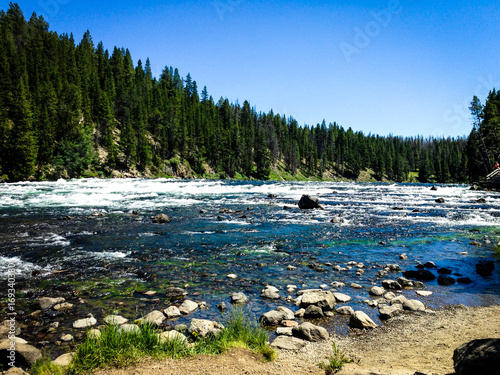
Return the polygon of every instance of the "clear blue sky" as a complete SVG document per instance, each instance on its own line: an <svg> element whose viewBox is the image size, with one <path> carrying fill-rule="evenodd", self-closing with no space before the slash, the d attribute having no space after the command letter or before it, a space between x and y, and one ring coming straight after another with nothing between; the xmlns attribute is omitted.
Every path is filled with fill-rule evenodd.
<svg viewBox="0 0 500 375"><path fill-rule="evenodd" d="M18 0L27 20L33 12L44 15L53 31L73 34L78 43L88 28L96 45L100 40L111 52L114 46L129 48L134 60L150 58L154 73L157 77L166 65L177 68L184 78L189 72L201 91L204 85L216 101L222 96L233 102L247 100L259 111L291 115L301 124L315 125L325 119L327 123L335 121L347 129L382 135L462 136L470 133L471 125L468 107L473 95L477 95L483 102L489 90L500 87L500 3L496 0L470 1L455 0L315 1L208 0L204 1L56 0ZM9 2L1 0L2 9L7 10Z"/></svg>

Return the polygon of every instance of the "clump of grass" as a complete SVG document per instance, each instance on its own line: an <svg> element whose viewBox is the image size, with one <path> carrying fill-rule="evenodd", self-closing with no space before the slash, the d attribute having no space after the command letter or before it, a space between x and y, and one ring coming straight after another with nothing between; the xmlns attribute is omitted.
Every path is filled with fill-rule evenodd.
<svg viewBox="0 0 500 375"><path fill-rule="evenodd" d="M42 357L35 361L30 370L30 374L35 375L63 375L64 371L63 367L58 365L53 364L49 357Z"/></svg>
<svg viewBox="0 0 500 375"><path fill-rule="evenodd" d="M158 335L159 331L153 326L145 324L140 326L138 332L122 332L118 326L110 325L103 329L99 337L89 337L77 348L75 356L71 364L65 372L69 375L73 375L90 372L100 367L125 367L136 363L142 358L147 356L159 359L168 357L178 359L198 354L218 355L233 347L247 348L262 354L265 360L273 360L276 352L268 345L268 334L256 321L252 321L241 309L233 309L224 324L225 327L219 334L203 338L196 338L193 346L188 344L183 340L169 340L161 343ZM40 375L47 375L49 373L34 373Z"/></svg>
<svg viewBox="0 0 500 375"><path fill-rule="evenodd" d="M335 343L333 343L333 356L329 359L328 363L320 363L320 367L325 370L325 374L328 375L334 374L340 371L346 363L350 363L354 362L353 360L345 356L345 355Z"/></svg>

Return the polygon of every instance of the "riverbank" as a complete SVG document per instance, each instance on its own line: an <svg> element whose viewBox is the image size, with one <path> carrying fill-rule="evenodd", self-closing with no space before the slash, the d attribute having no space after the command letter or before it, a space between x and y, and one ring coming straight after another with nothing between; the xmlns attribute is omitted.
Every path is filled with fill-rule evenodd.
<svg viewBox="0 0 500 375"><path fill-rule="evenodd" d="M222 374L226 375L247 374L257 375L280 374L309 374L318 375L326 373L318 365L322 362L326 362L333 352L332 345L334 341L345 354L356 362L345 365L339 375L364 375L373 374L396 375L413 375L416 371L429 375L445 375L454 373L452 357L454 349L464 343L474 339L500 337L500 305L486 307L476 307L452 306L435 311L402 316L392 319L388 324L370 331L352 331L346 337L332 336L329 340L317 343L310 343L303 349L297 352L277 350L277 360L265 364L257 355L242 349L235 349L221 356L198 356L182 360L156 361L145 359L135 367L120 369L108 369L97 371L93 375L124 375L132 373L136 375L170 375Z"/></svg>

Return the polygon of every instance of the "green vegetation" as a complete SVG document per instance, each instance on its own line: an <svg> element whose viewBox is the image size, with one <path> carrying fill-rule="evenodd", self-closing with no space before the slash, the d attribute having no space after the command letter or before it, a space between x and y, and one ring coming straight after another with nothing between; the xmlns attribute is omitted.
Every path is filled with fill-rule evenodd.
<svg viewBox="0 0 500 375"><path fill-rule="evenodd" d="M268 333L255 321L250 320L246 314L240 309L233 309L224 324L224 329L217 335L204 338L193 338L193 342L189 343L179 339L160 341L157 328L146 324L140 326L138 332L123 332L116 326L108 326L102 330L100 337L88 336L82 344L78 346L75 357L70 365L66 370L54 365L47 359L39 360L30 371L34 375L57 374L80 374L90 372L98 368L107 366L124 367L137 363L141 358L148 356L156 359L167 358L179 359L198 354L217 355L235 347L249 349L261 354L265 360L274 360L275 352L268 345Z"/></svg>
<svg viewBox="0 0 500 375"><path fill-rule="evenodd" d="M433 138L366 135L343 127L334 122L301 127L293 117L280 114L259 112L245 100L242 104L229 102L227 98L213 99L205 86L199 95L197 84L189 73L183 78L177 69L167 66L158 78L153 77L150 60L133 62L129 49L114 47L112 51L106 50L101 42L95 45L88 30L78 45L72 36L49 31L48 22L34 13L27 22L19 6L11 3L8 11L0 11L0 175L3 180L13 181L31 179L45 180L63 177L111 177L128 173L138 176L258 179L357 179L361 172L370 170L369 177L365 173L361 180L379 180L434 182L465 182L486 174L499 152L499 93L492 91L484 108L476 101L473 112L476 116L476 125L469 138Z"/></svg>
<svg viewBox="0 0 500 375"><path fill-rule="evenodd" d="M320 367L325 370L326 375L334 374L338 372L343 368L344 364L353 362L353 360L346 357L345 355L338 347L334 342L333 344L333 356L330 358L328 363L320 363Z"/></svg>

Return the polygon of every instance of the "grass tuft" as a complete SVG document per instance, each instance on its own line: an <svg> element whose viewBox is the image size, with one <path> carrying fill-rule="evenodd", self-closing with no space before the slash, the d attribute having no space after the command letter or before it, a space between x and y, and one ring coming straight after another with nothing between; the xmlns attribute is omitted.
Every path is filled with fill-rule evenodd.
<svg viewBox="0 0 500 375"><path fill-rule="evenodd" d="M320 363L319 366L325 370L325 374L328 375L334 374L340 371L346 363L350 363L355 362L351 359L347 358L343 352L340 349L334 342L333 345L333 356L330 358L328 363Z"/></svg>
<svg viewBox="0 0 500 375"><path fill-rule="evenodd" d="M64 371L63 367L53 364L49 357L42 357L35 361L30 370L30 374L35 375L63 375Z"/></svg>

